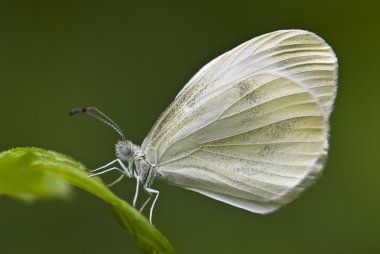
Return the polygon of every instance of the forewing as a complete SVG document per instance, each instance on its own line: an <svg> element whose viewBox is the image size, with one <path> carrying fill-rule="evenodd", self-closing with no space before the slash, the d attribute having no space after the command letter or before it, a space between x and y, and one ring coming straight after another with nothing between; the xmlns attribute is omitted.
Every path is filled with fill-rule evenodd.
<svg viewBox="0 0 380 254"><path fill-rule="evenodd" d="M189 82L159 119L144 142L142 148L149 161L156 164L161 178L173 184L187 188L236 206L259 213L269 212L290 201L301 191L310 184L322 168L327 149L327 122L335 95L336 59L328 45L315 35L305 31L291 30L271 33L256 38L243 44L215 59L199 71Z"/></svg>

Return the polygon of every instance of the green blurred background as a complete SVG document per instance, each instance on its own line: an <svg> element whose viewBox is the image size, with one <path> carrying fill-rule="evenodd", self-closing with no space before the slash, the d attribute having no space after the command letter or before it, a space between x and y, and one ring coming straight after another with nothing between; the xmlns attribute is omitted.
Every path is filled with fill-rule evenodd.
<svg viewBox="0 0 380 254"><path fill-rule="evenodd" d="M255 1L213 1L188 2L139 1L0 1L0 150L23 146L34 146L58 151L72 156L92 169L114 159L114 144L118 138L112 130L93 120L85 117L70 118L67 114L69 108L85 105L96 105L107 113L118 123L133 142L140 144L160 114L195 72L214 57L253 37L279 29L296 28L313 31L325 39L334 49L339 59L339 86L336 104L331 121L331 149L325 173L317 183L297 200L279 211L267 216L258 215L233 207L192 192L160 183L154 186L162 192L154 214L155 225L169 238L179 253L380 253L380 112L379 56L380 50L380 6L377 1ZM0 198L0 253L8 254L37 253L138 253L134 240L115 221L106 205L91 195L78 191L70 201L38 202L32 205L27 205L5 198ZM115 192L130 201L133 195L134 181L128 179L117 186Z"/></svg>

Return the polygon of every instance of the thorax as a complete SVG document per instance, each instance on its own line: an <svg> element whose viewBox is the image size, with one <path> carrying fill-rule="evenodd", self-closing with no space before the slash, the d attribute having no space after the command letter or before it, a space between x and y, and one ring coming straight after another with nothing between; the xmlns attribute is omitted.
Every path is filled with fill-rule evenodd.
<svg viewBox="0 0 380 254"><path fill-rule="evenodd" d="M140 147L127 140L122 140L117 142L116 147L116 154L117 158L124 162L128 162L128 167L129 173L131 177L139 178L139 181L143 184L145 188L150 186L153 182L155 178L157 173L155 165L148 162L145 156L142 152Z"/></svg>

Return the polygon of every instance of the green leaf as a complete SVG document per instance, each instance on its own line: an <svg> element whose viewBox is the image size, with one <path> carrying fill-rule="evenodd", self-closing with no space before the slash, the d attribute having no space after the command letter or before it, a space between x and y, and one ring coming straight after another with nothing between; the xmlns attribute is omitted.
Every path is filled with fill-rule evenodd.
<svg viewBox="0 0 380 254"><path fill-rule="evenodd" d="M142 253L174 253L174 250L166 238L140 213L124 201L111 192L102 182L99 178L88 178L89 174L83 165L64 155L54 152L36 148L16 148L0 154L0 195L4 195L20 199L27 200L57 198L66 198L71 192L70 184L89 192L110 204L120 224L135 238Z"/></svg>

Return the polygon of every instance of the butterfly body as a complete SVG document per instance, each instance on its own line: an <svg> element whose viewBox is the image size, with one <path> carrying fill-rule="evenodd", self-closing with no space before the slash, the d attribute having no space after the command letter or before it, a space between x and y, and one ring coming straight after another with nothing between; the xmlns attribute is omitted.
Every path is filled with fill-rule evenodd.
<svg viewBox="0 0 380 254"><path fill-rule="evenodd" d="M130 141L126 140L119 140L115 146L116 150L116 156L122 163L126 163L128 165L127 169L128 173L128 176L138 178L140 183L142 184L145 189L151 186L157 173L157 166L147 161L145 155L141 152L141 148Z"/></svg>
<svg viewBox="0 0 380 254"><path fill-rule="evenodd" d="M244 43L214 59L200 70L184 87L156 122L140 147L124 139L116 145L117 162L121 163L128 162L128 167L120 164L129 177L135 177L149 193L156 193L155 203L159 192L150 188L154 180L158 179L194 191L237 207L261 214L269 213L290 202L315 181L321 173L327 156L328 146L329 117L332 111L337 89L337 60L333 51L325 41L313 33L301 30L282 30L262 35ZM104 121L123 135L116 124Z"/></svg>

